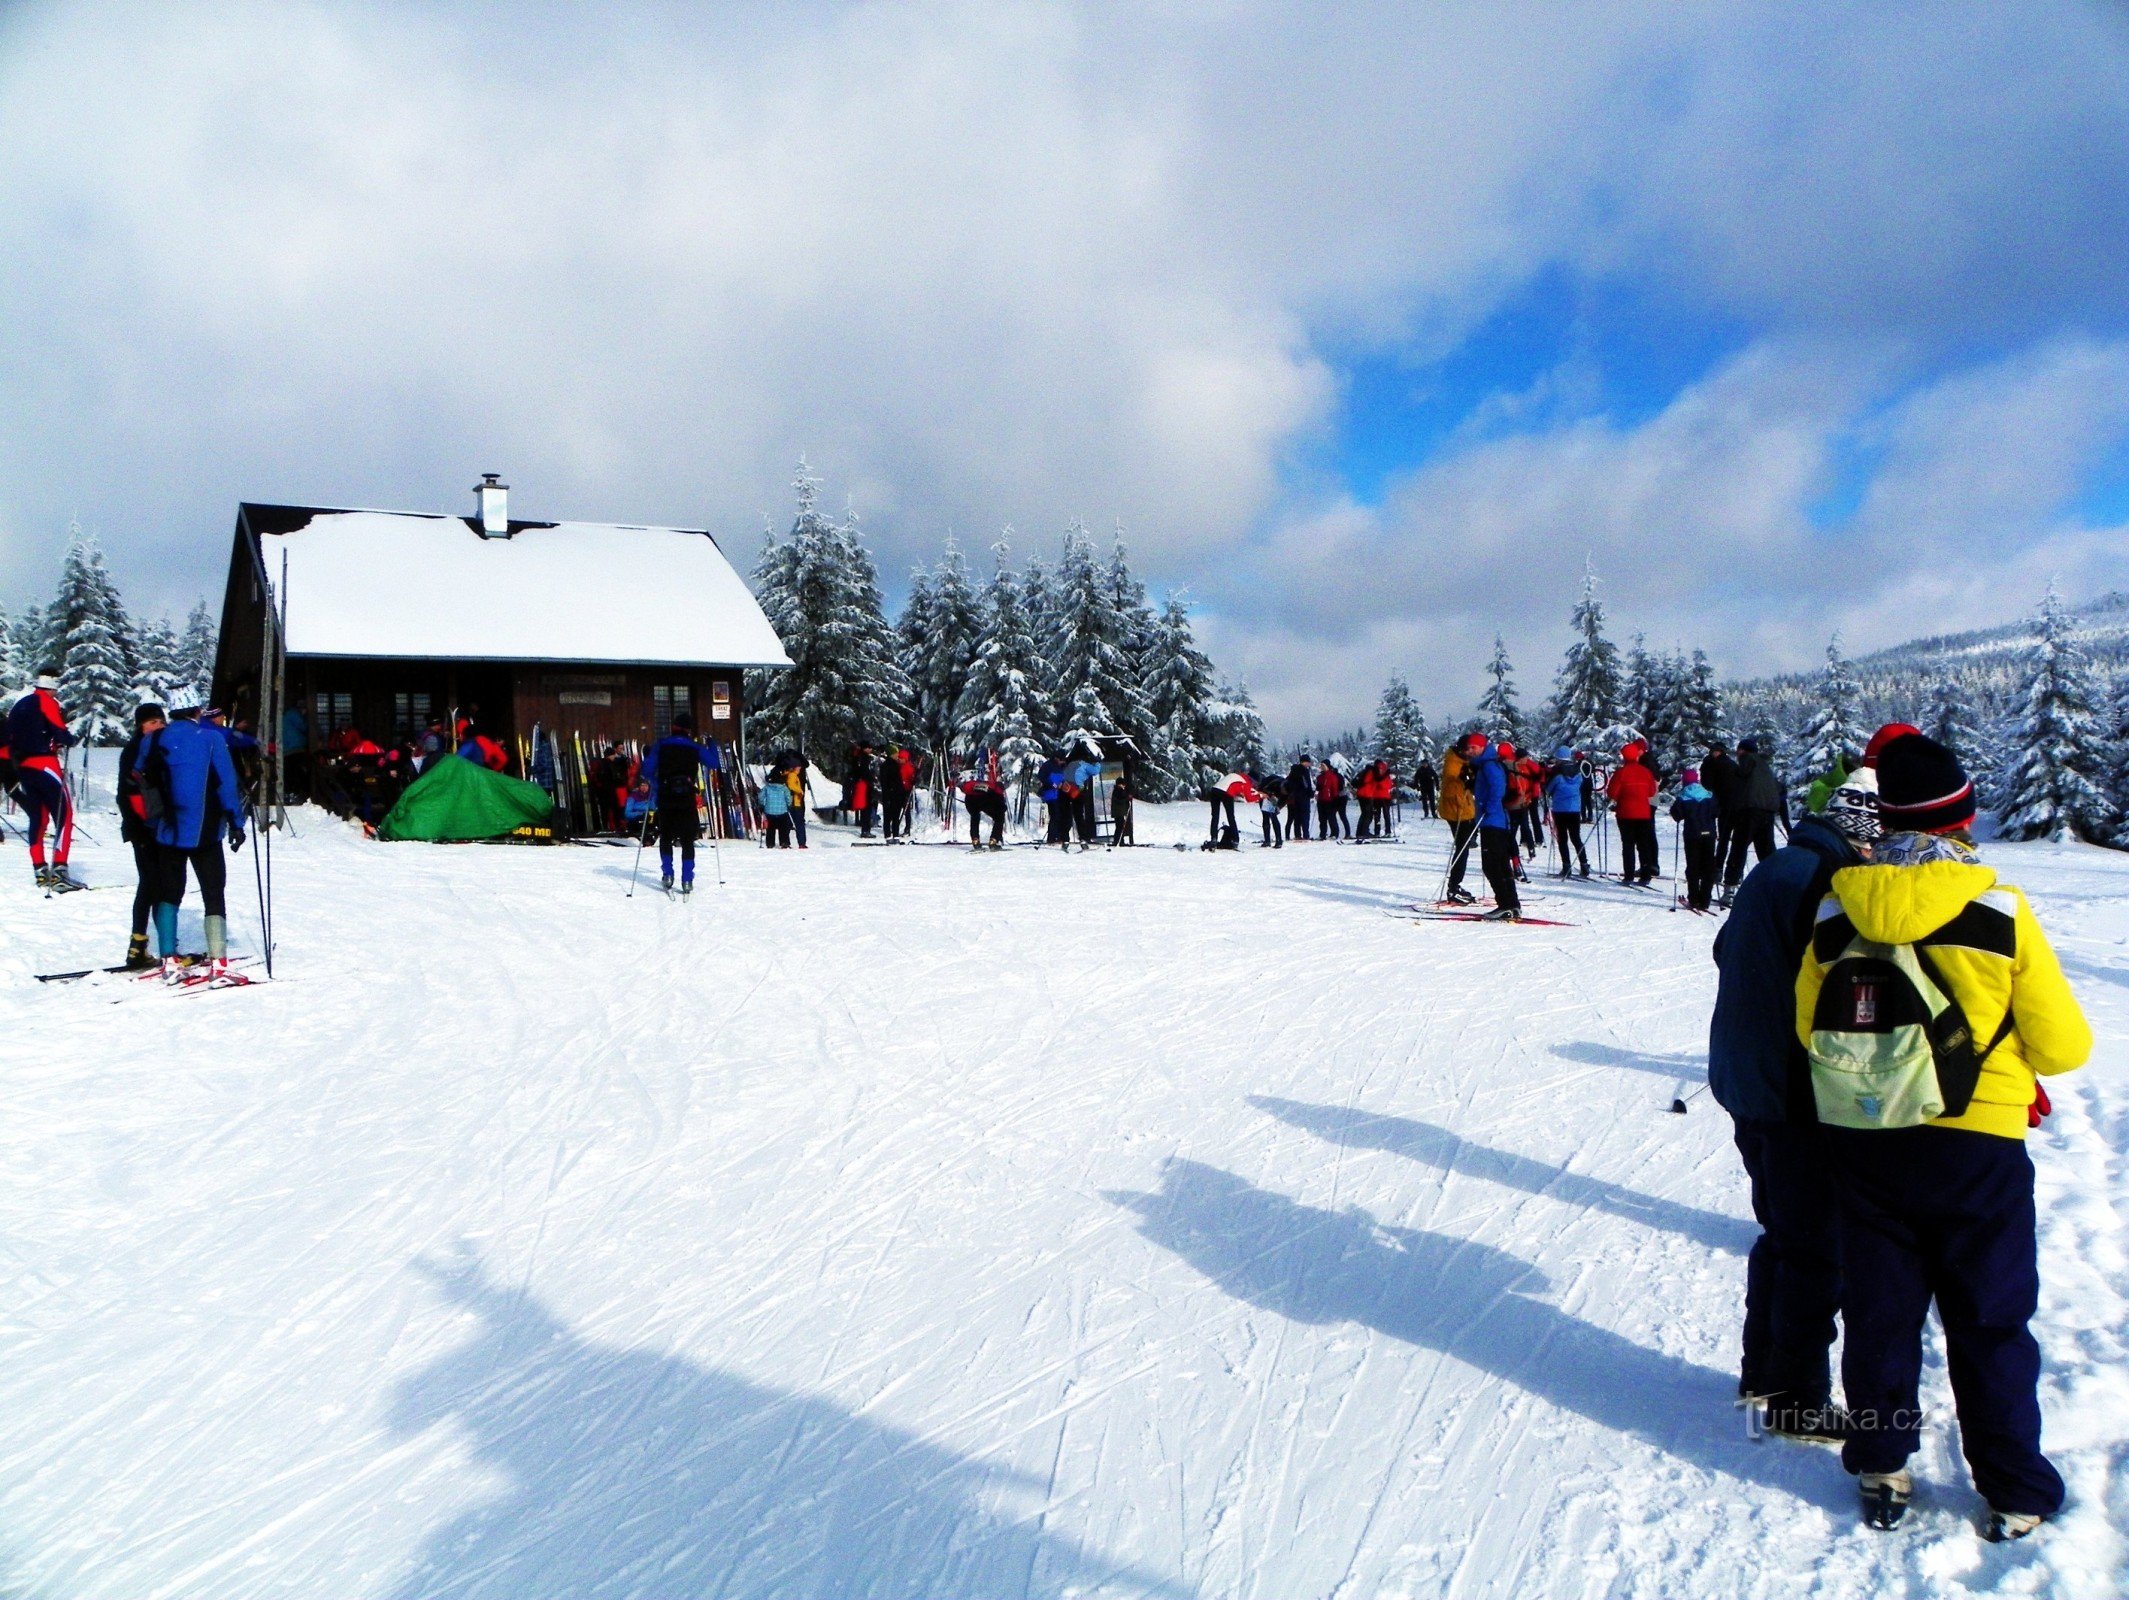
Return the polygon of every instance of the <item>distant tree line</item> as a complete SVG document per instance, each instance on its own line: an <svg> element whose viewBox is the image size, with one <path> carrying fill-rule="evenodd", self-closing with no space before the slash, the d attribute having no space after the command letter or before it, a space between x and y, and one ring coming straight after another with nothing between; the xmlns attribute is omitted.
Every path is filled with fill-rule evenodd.
<svg viewBox="0 0 2129 1600"><path fill-rule="evenodd" d="M135 620L127 610L96 543L82 536L77 525L69 529L69 545L57 591L47 605L27 604L11 618L0 609L0 694L10 699L42 674L59 678L58 696L77 735L91 744L118 745L131 735L133 709L143 701L161 701L181 683L206 696L211 686L216 646L215 622L204 599L195 604L181 632L166 618Z"/></svg>
<svg viewBox="0 0 2129 1600"><path fill-rule="evenodd" d="M1135 746L1138 793L1151 800L1191 796L1225 771L1257 767L1263 756L1263 724L1244 687L1223 680L1196 641L1187 605L1174 594L1156 606L1131 570L1121 532L1105 555L1079 522L1066 529L1054 566L1032 557L1017 564L1010 527L991 547L988 573L974 575L951 538L935 566L915 572L899 618L888 619L874 562L852 513L833 519L819 508L819 485L802 462L796 482L797 514L787 533L771 533L753 574L755 593L793 661L792 669L755 674L748 688L750 746L756 749L795 748L833 767L858 741L903 744L947 767L995 751L1007 782L1025 795L1045 759L1086 741L1124 736Z"/></svg>

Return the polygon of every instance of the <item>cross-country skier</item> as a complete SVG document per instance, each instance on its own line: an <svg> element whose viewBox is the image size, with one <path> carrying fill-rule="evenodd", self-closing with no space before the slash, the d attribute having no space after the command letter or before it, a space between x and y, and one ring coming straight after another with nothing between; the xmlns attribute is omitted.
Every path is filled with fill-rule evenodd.
<svg viewBox="0 0 2129 1600"><path fill-rule="evenodd" d="M1661 872L1653 812L1659 785L1654 770L1644 762L1648 747L1634 740L1620 750L1620 764L1607 786L1607 797L1614 809L1622 849L1622 882L1630 886L1651 884Z"/></svg>
<svg viewBox="0 0 2129 1600"><path fill-rule="evenodd" d="M199 724L200 697L189 686L179 686L170 696L166 726L140 739L136 769L145 814L156 839L158 881L153 917L164 978L175 983L182 975L178 939L178 913L189 869L198 882L203 906L208 982L230 982L227 958L226 862L221 845L225 829L232 849L243 847L244 802L225 739Z"/></svg>
<svg viewBox="0 0 2129 1600"><path fill-rule="evenodd" d="M792 818L793 796L782 772L771 769L760 791L758 803L763 820L762 844L766 848L790 848L792 841Z"/></svg>
<svg viewBox="0 0 2129 1600"><path fill-rule="evenodd" d="M1100 774L1100 765L1097 753L1084 743L1075 746L1064 772L1063 791L1068 802L1071 825L1083 853L1092 849L1096 832L1096 795Z"/></svg>
<svg viewBox="0 0 2129 1600"><path fill-rule="evenodd" d="M1956 1005L1980 1064L1965 1108L1913 1125L1845 1120L1822 1131L1838 1187L1845 1332L1843 1374L1852 1423L1842 1461L1859 1479L1866 1521L1883 1529L1901 1520L1913 1487L1905 1464L1920 1442L1919 1380L1926 1317L1935 1301L1966 1460L1990 1513L1983 1532L1992 1540L2023 1538L2063 1506L2064 1482L2041 1450L2040 1351L2028 1325L2038 1303L2034 1170L2023 1139L2049 1107L2035 1076L2073 1071L2091 1054L2092 1033L2025 895L1980 863L1968 829L1977 811L1972 784L1949 749L1917 733L1887 741L1877 755L1878 809L1885 831L1867 863L1835 873L1795 983L1794 1036L1819 1061L1820 1029L1851 1039L1884 1039L1879 1012L1895 986L1875 957L1869 975L1828 984L1853 947L1911 950L1921 972ZM1854 1103L1874 1122L1873 1100Z"/></svg>
<svg viewBox="0 0 2129 1600"><path fill-rule="evenodd" d="M1435 818L1436 812L1438 779L1436 770L1431 760L1422 754L1414 771L1412 779L1422 817Z"/></svg>
<svg viewBox="0 0 2129 1600"><path fill-rule="evenodd" d="M1297 840L1307 840L1310 836L1310 816L1315 796L1315 773L1313 759L1303 754L1292 763L1281 785L1281 792L1285 800L1287 817L1287 836Z"/></svg>
<svg viewBox="0 0 2129 1600"><path fill-rule="evenodd" d="M1513 821L1507 806L1510 784L1508 762L1500 752L1513 746L1490 747L1482 741L1472 762L1471 783L1482 871L1494 894L1496 905L1484 914L1489 920L1520 921L1520 903L1516 886Z"/></svg>
<svg viewBox="0 0 2129 1600"><path fill-rule="evenodd" d="M1716 861L1718 876L1727 857L1737 804L1737 762L1722 739L1716 738L1708 742L1705 756L1699 767L1702 786L1708 789L1717 806L1718 826Z"/></svg>
<svg viewBox="0 0 2129 1600"><path fill-rule="evenodd" d="M1282 848L1285 841L1282 820L1285 813L1285 799L1281 779L1266 773L1258 779L1256 785L1261 822L1260 847Z"/></svg>
<svg viewBox="0 0 2129 1600"><path fill-rule="evenodd" d="M1244 773L1232 772L1222 776L1219 781L1202 792L1210 807L1207 849L1224 845L1233 849L1239 835L1236 808L1238 798L1247 804L1255 804L1259 798L1258 792L1250 777Z"/></svg>
<svg viewBox="0 0 2129 1600"><path fill-rule="evenodd" d="M681 856L679 893L692 894L695 868L695 846L702 832L698 801L706 785L706 775L722 770L722 759L716 746L696 743L692 716L683 712L672 717L669 734L655 742L643 756L638 772L639 791L652 805L650 824L659 846L662 887L669 893L675 888L673 851L677 843Z"/></svg>
<svg viewBox="0 0 2129 1600"><path fill-rule="evenodd" d="M139 772L142 740L162 729L168 721L163 707L149 702L136 708L134 734L120 753L116 791L122 838L132 850L136 869L136 885L127 953L123 965L130 970L146 970L156 964L148 953L148 930L161 879L155 831L148 818Z"/></svg>
<svg viewBox="0 0 2129 1600"><path fill-rule="evenodd" d="M881 760L879 768L882 811L882 835L890 841L907 836L914 774L914 767L905 749L896 747L890 749Z"/></svg>
<svg viewBox="0 0 2129 1600"><path fill-rule="evenodd" d="M1719 829L1719 813L1713 795L1703 786L1698 768L1687 768L1682 774L1683 787L1670 808L1670 816L1680 826L1687 904L1692 910L1710 910L1716 869L1716 851Z"/></svg>
<svg viewBox="0 0 2129 1600"><path fill-rule="evenodd" d="M1584 783L1580 763L1572 747L1561 746L1556 751L1552 770L1547 780L1547 800L1551 813L1560 859L1559 878L1573 876L1575 860L1579 860L1579 875L1586 880L1591 874L1582 834Z"/></svg>
<svg viewBox="0 0 2129 1600"><path fill-rule="evenodd" d="M1476 839L1477 815L1471 783L1471 765L1485 745L1484 735L1475 731L1466 734L1443 757L1438 814L1450 827L1450 860L1445 883L1444 900L1459 904L1470 904L1476 899L1464 887L1465 874Z"/></svg>
<svg viewBox="0 0 2129 1600"><path fill-rule="evenodd" d="M1133 810L1135 795L1129 770L1122 769L1112 787L1110 797L1110 814L1112 825L1112 844L1117 847L1136 844Z"/></svg>
<svg viewBox="0 0 2129 1600"><path fill-rule="evenodd" d="M1781 781L1754 738L1739 741L1733 791L1729 845L1723 864L1724 903L1731 899L1744 874L1744 861L1748 847L1761 863L1775 853L1775 833L1778 820L1786 828L1787 799Z"/></svg>
<svg viewBox="0 0 2129 1600"><path fill-rule="evenodd" d="M1347 818L1346 788L1343 776L1332 761L1326 760L1316 779L1317 832L1320 838L1329 839L1352 836Z"/></svg>
<svg viewBox="0 0 2129 1600"><path fill-rule="evenodd" d="M879 805L879 762L869 741L860 741L853 747L848 780L845 791L847 803L855 813L860 826L860 838L871 838Z"/></svg>
<svg viewBox="0 0 2129 1600"><path fill-rule="evenodd" d="M72 876L68 866L73 830L73 805L64 777L63 752L77 743L56 697L58 679L43 673L13 704L7 716L4 742L16 774L16 788L27 814L28 847L37 885L49 891L68 892L86 886ZM52 840L51 858L47 861L45 842L48 831Z"/></svg>
<svg viewBox="0 0 2129 1600"><path fill-rule="evenodd" d="M988 818L990 835L989 849L1002 850L1007 811L1006 792L995 751L984 751L979 755L976 767L964 770L957 785L968 815L970 845L972 849L982 848L979 836L980 824Z"/></svg>

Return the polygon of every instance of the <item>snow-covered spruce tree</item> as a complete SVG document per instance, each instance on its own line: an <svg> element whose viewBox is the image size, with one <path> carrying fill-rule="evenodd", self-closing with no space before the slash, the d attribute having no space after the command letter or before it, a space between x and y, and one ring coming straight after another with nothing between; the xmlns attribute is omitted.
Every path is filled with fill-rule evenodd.
<svg viewBox="0 0 2129 1600"><path fill-rule="evenodd" d="M999 758L1001 775L1010 787L1015 817L1024 816L1026 799L1045 756L1035 711L1042 663L1029 621L1021 584L1010 566L1010 528L994 547L997 567L982 597L981 641L956 711L956 745L965 751L992 750Z"/></svg>
<svg viewBox="0 0 2129 1600"><path fill-rule="evenodd" d="M2129 849L2129 665L2125 665L2117 673L2110 698L2107 722L2107 748L2111 763L2109 775L2110 798L2120 819L2113 841L2119 847Z"/></svg>
<svg viewBox="0 0 2129 1600"><path fill-rule="evenodd" d="M173 687L190 681L181 665L178 637L166 617L140 624L137 630L137 657L134 688L136 700L166 703Z"/></svg>
<svg viewBox="0 0 2129 1600"><path fill-rule="evenodd" d="M1723 737L1724 723L1722 695L1711 663L1704 649L1694 648L1685 667L1680 690L1679 729L1682 751L1691 764L1697 764L1716 740Z"/></svg>
<svg viewBox="0 0 2129 1600"><path fill-rule="evenodd" d="M969 580L959 545L949 536L942 558L932 574L932 619L929 639L917 658L915 675L924 737L935 749L951 749L957 729L957 710L983 639L983 608Z"/></svg>
<svg viewBox="0 0 2129 1600"><path fill-rule="evenodd" d="M206 602L203 598L195 604L188 616L183 633L178 642L177 657L181 676L204 698L211 693L217 652L217 627Z"/></svg>
<svg viewBox="0 0 2129 1600"><path fill-rule="evenodd" d="M0 611L0 708L4 708L13 695L27 680L18 654L14 628L4 611Z"/></svg>
<svg viewBox="0 0 2129 1600"><path fill-rule="evenodd" d="M1412 696L1406 679L1400 674L1392 674L1379 700L1373 732L1367 743L1372 758L1385 761L1400 781L1408 781L1423 754L1428 753L1429 743L1425 720Z"/></svg>
<svg viewBox="0 0 2129 1600"><path fill-rule="evenodd" d="M789 534L767 542L754 573L756 595L794 664L790 669L758 674L750 687L750 741L764 751L791 745L815 759L838 764L860 738L879 742L908 735L913 719L913 685L896 660L896 637L883 616L876 571L852 517L836 525L818 511L818 484L801 460L795 485L799 510Z"/></svg>
<svg viewBox="0 0 2129 1600"><path fill-rule="evenodd" d="M2037 619L2040 634L2028 651L2023 714L2017 726L2001 803L2000 837L2015 840L2079 838L2092 843L2112 843L2119 819L2106 788L2110 765L2099 714L2099 691L2083 648L2077 643L2057 593L2051 585Z"/></svg>
<svg viewBox="0 0 2129 1600"><path fill-rule="evenodd" d="M1262 769L1265 752L1263 721L1245 685L1223 681L1216 687L1215 698L1206 711L1204 752L1216 769L1215 778L1229 772L1254 772Z"/></svg>
<svg viewBox="0 0 2129 1600"><path fill-rule="evenodd" d="M1853 769L1869 737L1861 726L1860 693L1851 667L1843 653L1838 632L1827 645L1825 669L1819 685L1817 704L1799 742L1798 755L1788 774L1791 787L1800 791L1837 766Z"/></svg>
<svg viewBox="0 0 2129 1600"><path fill-rule="evenodd" d="M1107 710L1091 683L1081 683L1065 718L1066 726L1058 741L1060 753L1073 753L1083 746L1088 750L1098 752L1101 747L1100 741L1119 732L1112 724Z"/></svg>
<svg viewBox="0 0 2129 1600"><path fill-rule="evenodd" d="M1622 732L1631 737L1642 737L1653 689L1656 663L1647 648L1644 634L1636 631L1623 660L1618 719L1610 733L1615 735ZM1615 743L1616 739L1605 739L1600 735L1604 743Z"/></svg>
<svg viewBox="0 0 2129 1600"><path fill-rule="evenodd" d="M129 622L97 548L77 535L68 551L57 595L47 613L48 626L64 625L60 653L60 700L78 737L95 744L122 743L130 736L133 670Z"/></svg>
<svg viewBox="0 0 2129 1600"><path fill-rule="evenodd" d="M1089 718L1103 725L1092 731L1126 734L1144 751L1150 747L1152 720L1131 649L1132 619L1119 607L1114 589L1103 568L1096 563L1093 544L1084 527L1075 523L1066 535L1054 587L1055 615L1047 653L1055 675L1050 686L1053 703L1065 709L1065 720L1077 726L1059 730L1063 734L1085 730ZM1080 691L1091 690L1095 701L1090 708Z"/></svg>
<svg viewBox="0 0 2129 1600"><path fill-rule="evenodd" d="M42 673L56 673L62 663L61 639L54 639L44 609L33 604L25 607L19 615L14 631L16 656L25 682Z"/></svg>
<svg viewBox="0 0 2129 1600"><path fill-rule="evenodd" d="M1972 707L1970 692L1949 669L1940 666L1929 687L1926 712L1917 721L1923 732L1952 752L1979 787L1986 788L1984 769L1991 765L1986 759L1986 740Z"/></svg>
<svg viewBox="0 0 2129 1600"><path fill-rule="evenodd" d="M1660 770L1667 775L1673 774L1681 767L1684 748L1682 703L1686 668L1683 658L1676 651L1648 657L1639 721L1641 733Z"/></svg>
<svg viewBox="0 0 2129 1600"><path fill-rule="evenodd" d="M1486 670L1490 681L1476 707L1488 733L1506 738L1519 748L1525 743L1523 715L1517 702L1512 666L1502 638L1497 633L1491 659Z"/></svg>
<svg viewBox="0 0 2129 1600"><path fill-rule="evenodd" d="M1180 596L1171 594L1155 619L1145 661L1145 686L1149 712L1153 720L1155 747L1148 759L1149 772L1140 779L1145 796L1156 801L1192 797L1224 771L1206 751L1206 723L1217 694L1213 663L1196 643L1187 608Z"/></svg>
<svg viewBox="0 0 2129 1600"><path fill-rule="evenodd" d="M1588 747L1603 733L1620 720L1621 670L1617 647L1604 634L1604 610L1597 596L1597 579L1592 565L1586 565L1582 595L1569 618L1575 635L1557 676L1548 719L1552 746Z"/></svg>

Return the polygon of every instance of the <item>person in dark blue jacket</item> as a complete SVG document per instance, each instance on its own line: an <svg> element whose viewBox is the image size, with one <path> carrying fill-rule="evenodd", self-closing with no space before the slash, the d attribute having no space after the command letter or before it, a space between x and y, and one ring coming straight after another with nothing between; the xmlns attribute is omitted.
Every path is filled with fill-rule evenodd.
<svg viewBox="0 0 2129 1600"><path fill-rule="evenodd" d="M155 837L160 878L153 917L165 978L179 977L178 910L184 893L188 864L201 889L210 980L227 977L226 866L221 840L225 829L232 849L243 846L244 801L225 738L199 724L199 695L182 686L171 693L167 725L141 738L137 771L146 817Z"/></svg>
<svg viewBox="0 0 2129 1600"><path fill-rule="evenodd" d="M1733 1118L1735 1142L1748 1176L1752 1209L1762 1231L1748 1261L1739 1395L1765 1404L1769 1430L1805 1438L1839 1438L1843 1421L1831 1406L1830 1356L1841 1289L1833 1179L1823 1157L1806 1055L1796 1035L1796 982L1818 909L1835 872L1863 861L1852 842L1822 818L1799 821L1789 843L1756 866L1739 888L1712 950L1720 975L1709 1035L1708 1074L1712 1096Z"/></svg>
<svg viewBox="0 0 2129 1600"><path fill-rule="evenodd" d="M692 717L684 713L673 717L669 734L652 745L641 760L637 780L650 799L653 813L647 823L655 832L659 844L662 885L669 893L674 887L673 847L678 844L681 854L680 893L691 894L694 880L696 844L702 833L697 799L707 781L704 775L722 770L721 757L716 747L695 742Z"/></svg>
<svg viewBox="0 0 2129 1600"><path fill-rule="evenodd" d="M1494 893L1496 905L1487 915L1488 919L1514 921L1520 918L1520 904L1514 873L1515 843L1511 828L1513 823L1506 806L1509 776L1497 744L1485 744L1472 765L1472 789L1476 815L1482 872Z"/></svg>
<svg viewBox="0 0 2129 1600"><path fill-rule="evenodd" d="M1580 761L1571 746L1561 746L1556 752L1546 787L1546 800L1553 819L1560 860L1559 878L1573 876L1575 858L1579 859L1580 876L1585 879L1591 876L1582 830L1583 810L1585 798L1584 779Z"/></svg>
<svg viewBox="0 0 2129 1600"><path fill-rule="evenodd" d="M1692 910L1710 910L1719 863L1718 850L1721 822L1718 802L1710 790L1702 785L1698 769L1688 768L1682 773L1683 787L1670 808L1670 817L1680 825L1687 903Z"/></svg>

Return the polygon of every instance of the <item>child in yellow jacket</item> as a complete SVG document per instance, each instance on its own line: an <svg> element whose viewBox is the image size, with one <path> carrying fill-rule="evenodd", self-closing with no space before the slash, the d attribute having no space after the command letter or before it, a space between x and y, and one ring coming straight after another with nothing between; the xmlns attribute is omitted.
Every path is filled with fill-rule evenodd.
<svg viewBox="0 0 2129 1600"><path fill-rule="evenodd" d="M1917 947L1966 1016L1977 1052L1987 1049L1971 1100L1960 1113L1893 1130L1828 1127L1822 1130L1839 1187L1845 1342L1843 1373L1850 1424L1843 1463L1861 1479L1867 1521L1880 1528L1898 1523L1913 1489L1905 1463L1919 1443L1918 1387L1924 1321L1933 1298L1938 1307L1966 1458L1991 1512L1984 1532L1993 1539L2022 1537L2063 1505L2063 1481L2040 1450L2039 1349L2028 1327L2038 1296L2034 1176L2024 1141L2039 1076L2071 1071L2089 1056L2092 1034L2026 898L1981 864L1966 830L1976 812L1972 787L1949 750L1918 734L1892 740L1879 757L1879 810L1885 833L1867 864L1836 872L1797 981L1797 1029L1809 1048L1826 971L1851 939Z"/></svg>

